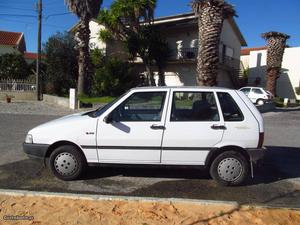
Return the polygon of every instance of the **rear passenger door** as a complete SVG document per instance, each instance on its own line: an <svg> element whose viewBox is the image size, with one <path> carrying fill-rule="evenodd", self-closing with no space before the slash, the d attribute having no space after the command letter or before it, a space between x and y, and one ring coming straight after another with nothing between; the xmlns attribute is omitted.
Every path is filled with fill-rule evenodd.
<svg viewBox="0 0 300 225"><path fill-rule="evenodd" d="M162 150L161 163L164 164L200 165L204 165L206 157L215 145L222 140L222 136L225 128L224 123L221 118L218 104L216 100L216 94L212 91L201 91L197 90L193 91L183 90L179 89L178 92L175 88L171 93L168 110L162 145Z"/></svg>

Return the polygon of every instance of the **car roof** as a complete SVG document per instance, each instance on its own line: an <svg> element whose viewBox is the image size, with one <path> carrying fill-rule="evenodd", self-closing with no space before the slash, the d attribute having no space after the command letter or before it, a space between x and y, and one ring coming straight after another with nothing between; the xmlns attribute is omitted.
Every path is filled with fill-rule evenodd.
<svg viewBox="0 0 300 225"><path fill-rule="evenodd" d="M263 87L259 87L251 86L246 86L239 89L248 88L260 88L265 89Z"/></svg>
<svg viewBox="0 0 300 225"><path fill-rule="evenodd" d="M144 86L146 87L142 86L144 87L137 87L130 89L133 90L143 90L160 89L179 89L177 90L184 89L193 89L210 90L232 90L232 89L221 87L215 87L199 86Z"/></svg>

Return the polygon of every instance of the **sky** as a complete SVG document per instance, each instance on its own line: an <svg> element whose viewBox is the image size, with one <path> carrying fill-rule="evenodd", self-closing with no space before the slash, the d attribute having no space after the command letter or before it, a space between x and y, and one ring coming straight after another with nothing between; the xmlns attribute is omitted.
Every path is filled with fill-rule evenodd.
<svg viewBox="0 0 300 225"><path fill-rule="evenodd" d="M261 37L261 33L269 31L276 31L283 32L291 36L288 42L289 46L300 46L300 0L226 0L230 3L235 6L238 15L235 19L241 31L244 36L249 47L264 46L265 42ZM0 0L0 30L8 31L23 32L25 36L27 51L36 52L37 46L37 15L36 6L37 0ZM62 32L69 30L78 21L77 17L70 13L64 3L64 0L43 0L43 17L42 40L45 43L49 37L59 31ZM155 17L174 15L191 11L189 4L191 0L158 0L157 7L155 13ZM113 0L104 0L102 6L107 8Z"/></svg>

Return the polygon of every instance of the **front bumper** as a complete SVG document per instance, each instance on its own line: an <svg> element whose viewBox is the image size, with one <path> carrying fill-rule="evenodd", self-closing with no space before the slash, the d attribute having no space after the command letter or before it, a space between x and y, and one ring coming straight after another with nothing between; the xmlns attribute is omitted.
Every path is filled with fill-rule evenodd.
<svg viewBox="0 0 300 225"><path fill-rule="evenodd" d="M259 148L251 149L246 149L248 154L250 158L250 161L255 163L256 162L264 158L264 157L266 153L266 148L262 147L264 148L261 148L257 149Z"/></svg>
<svg viewBox="0 0 300 225"><path fill-rule="evenodd" d="M23 150L29 157L34 158L39 158L41 159L45 158L47 150L48 150L49 146L50 145L42 144L35 144L23 143Z"/></svg>

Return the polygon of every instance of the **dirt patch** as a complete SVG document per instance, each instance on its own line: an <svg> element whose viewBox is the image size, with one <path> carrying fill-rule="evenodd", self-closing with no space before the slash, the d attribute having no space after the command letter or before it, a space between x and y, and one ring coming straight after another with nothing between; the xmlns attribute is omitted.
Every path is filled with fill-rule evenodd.
<svg viewBox="0 0 300 225"><path fill-rule="evenodd" d="M180 202L155 202L111 200L92 200L74 199L58 197L37 197L19 196L15 197L6 195L0 195L0 224L56 224L60 225L67 224L128 224L132 225L136 224L140 225L161 224L198 224L221 225L229 224L232 225L256 225L273 224L271 225L282 224L289 225L300 224L300 211L284 209L265 209L250 207L237 207L232 205L220 204L202 205L198 203ZM22 220L8 221L14 218L9 216L19 216L18 220L23 216Z"/></svg>

